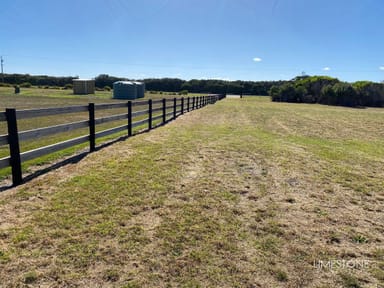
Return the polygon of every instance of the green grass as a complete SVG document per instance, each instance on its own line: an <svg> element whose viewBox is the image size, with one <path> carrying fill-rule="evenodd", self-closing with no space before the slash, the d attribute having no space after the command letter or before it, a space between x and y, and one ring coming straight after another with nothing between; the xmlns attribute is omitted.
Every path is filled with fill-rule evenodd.
<svg viewBox="0 0 384 288"><path fill-rule="evenodd" d="M273 103L262 97L248 97L241 99L228 99L185 115L166 126L115 144L88 156L77 164L63 167L31 182L0 195L0 266L0 278L7 287L24 285L25 276L32 271L33 285L41 285L141 287L300 287L372 287L384 284L382 274L378 270L382 261L382 206L384 199L382 165L384 161L383 130L384 110ZM378 264L374 267L334 271L312 267L314 262L327 259L368 260Z"/></svg>

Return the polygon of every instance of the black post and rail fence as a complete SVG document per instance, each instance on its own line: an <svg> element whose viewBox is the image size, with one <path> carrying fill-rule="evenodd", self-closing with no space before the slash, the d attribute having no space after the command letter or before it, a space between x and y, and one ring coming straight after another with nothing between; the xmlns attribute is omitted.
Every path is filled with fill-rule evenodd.
<svg viewBox="0 0 384 288"><path fill-rule="evenodd" d="M204 107L205 105L212 104L219 100L225 98L225 95L213 95L194 97L134 101L130 101L121 103L101 104L90 103L87 105L66 107L20 110L12 109L8 109L4 112L0 112L0 122L6 122L8 133L0 136L0 146L9 145L9 156L0 159L0 169L11 167L12 173L12 180L13 186L19 185L23 182L22 169L22 163L31 160L81 144L89 142L89 151L92 152L96 150L96 140L100 138L121 132L126 131L128 137L135 135L133 129L144 127L143 131L149 130L165 124L170 121L187 112ZM18 132L18 121L24 119L29 119L47 116L54 116L72 113L88 113L88 120L69 123ZM87 127L89 130L89 134L67 140L50 145L23 152L20 151L20 141L33 140L43 137ZM118 108L125 108L127 113L109 115L105 117L96 118L96 111ZM96 129L96 125L126 119L126 124L100 131ZM140 107L147 107L142 111Z"/></svg>

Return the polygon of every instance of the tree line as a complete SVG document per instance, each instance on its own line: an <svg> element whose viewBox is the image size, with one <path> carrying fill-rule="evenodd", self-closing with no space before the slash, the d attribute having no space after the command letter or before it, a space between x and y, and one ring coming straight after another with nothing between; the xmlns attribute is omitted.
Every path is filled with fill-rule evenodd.
<svg viewBox="0 0 384 288"><path fill-rule="evenodd" d="M343 82L335 78L324 76L300 76L280 85L273 85L269 91L272 101L280 102L303 103L316 103L330 105L356 107L360 106L375 107L384 107L384 84L367 81L359 81L352 83Z"/></svg>
<svg viewBox="0 0 384 288"><path fill-rule="evenodd" d="M145 82L146 90L151 91L177 92L186 91L193 93L206 93L229 94L238 94L261 95L265 96L269 95L268 92L273 85L281 85L286 81L230 81L215 79L200 79L184 80L176 78L147 78L139 81ZM112 87L113 83L117 81L132 81L131 79L115 77L105 74L100 74L95 79L95 86L101 88L107 86Z"/></svg>
<svg viewBox="0 0 384 288"><path fill-rule="evenodd" d="M14 85L28 84L25 86L29 86L28 83L32 86L52 86L63 87L67 84L72 84L73 79L77 79L77 76L73 77L69 76L63 77L58 77L43 75L16 74L3 74L4 82L3 84Z"/></svg>
<svg viewBox="0 0 384 288"><path fill-rule="evenodd" d="M210 79L198 80L200 79L185 80L174 78L149 78L147 79L137 80L143 82L144 82L148 91L155 91L174 92L187 91L193 93L215 93L261 95L267 96L272 86L276 85L281 86L286 81L230 81L215 79ZM78 79L78 76L73 77L69 76L63 77L58 77L42 75L16 74L4 74L4 82L7 85L20 85L24 84L25 87L32 86L54 86L63 87L72 83L72 79ZM97 88L113 87L113 83L117 81L136 81L131 79L113 76L106 74L99 74L95 79L95 84Z"/></svg>
<svg viewBox="0 0 384 288"><path fill-rule="evenodd" d="M179 92L181 91L195 93L241 94L246 95L269 95L273 101L303 103L315 103L331 105L351 106L352 107L361 106L384 107L384 84L367 81L360 81L352 83L343 82L335 78L324 76L299 76L289 81L230 81L215 79L200 79L185 80L174 78L150 78L137 80L145 83L147 91ZM66 87L72 84L73 79L78 79L78 76L72 76L58 77L43 75L15 74L4 74L4 83L0 85L22 85L23 87L36 86L43 86ZM94 78L96 87L101 89L112 88L115 81L134 81L136 80L113 76L106 74L101 74Z"/></svg>

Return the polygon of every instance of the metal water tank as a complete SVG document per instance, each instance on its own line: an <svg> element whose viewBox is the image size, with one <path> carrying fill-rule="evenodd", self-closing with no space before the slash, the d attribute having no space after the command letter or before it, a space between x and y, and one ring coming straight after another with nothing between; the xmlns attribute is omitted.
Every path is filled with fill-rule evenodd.
<svg viewBox="0 0 384 288"><path fill-rule="evenodd" d="M137 85L132 82L126 81L118 81L113 83L113 98L116 99L136 99L137 97L137 90L136 86Z"/></svg>
<svg viewBox="0 0 384 288"><path fill-rule="evenodd" d="M136 84L137 94L137 98L144 98L145 94L145 84L141 82L133 82Z"/></svg>

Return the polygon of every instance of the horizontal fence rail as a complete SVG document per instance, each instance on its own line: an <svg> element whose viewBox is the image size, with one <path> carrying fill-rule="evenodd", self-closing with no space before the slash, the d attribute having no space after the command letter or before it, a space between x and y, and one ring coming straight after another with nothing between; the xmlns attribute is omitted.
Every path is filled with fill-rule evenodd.
<svg viewBox="0 0 384 288"><path fill-rule="evenodd" d="M150 130L178 117L180 115L203 107L209 104L213 104L226 97L224 95L214 95L191 97L164 99L132 101L116 103L100 104L89 103L88 105L53 108L33 109L24 110L8 109L4 112L0 112L0 122L7 122L8 133L4 135L0 135L0 146L5 145L9 145L9 156L0 159L0 169L11 167L13 187L23 182L21 164L26 161L31 160L84 143L89 142L89 148L90 152L95 151L96 147L96 139L104 137L124 131L127 131L127 137L133 136L133 129L140 126L146 125L145 130ZM18 132L18 120L72 113L88 113L88 120L79 121ZM88 127L89 132L88 134L24 152L20 152L20 141L34 140L39 138L75 130ZM121 120L126 120L126 124L96 132L97 125ZM97 111L107 110L108 109L120 109L119 114L112 115L96 118L95 115ZM137 107L136 111L132 111L134 107ZM124 114L121 109L126 109Z"/></svg>

